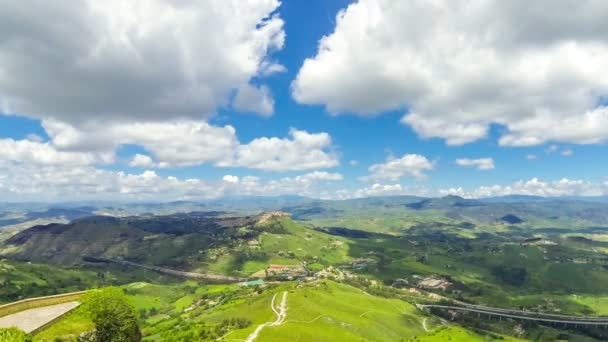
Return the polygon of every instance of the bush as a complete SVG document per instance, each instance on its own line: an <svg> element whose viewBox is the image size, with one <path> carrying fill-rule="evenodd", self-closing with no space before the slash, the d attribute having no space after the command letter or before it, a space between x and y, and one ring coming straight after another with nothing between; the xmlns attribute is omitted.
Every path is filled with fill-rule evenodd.
<svg viewBox="0 0 608 342"><path fill-rule="evenodd" d="M527 278L528 274L526 268L516 267L510 267L503 265L492 268L492 272L494 276L502 282L514 286L522 286L525 282Z"/></svg>
<svg viewBox="0 0 608 342"><path fill-rule="evenodd" d="M96 329L94 335L94 340L101 342L135 342L141 340L141 335L137 321L137 313L134 307L129 302L125 294L121 289L113 287L110 287L99 290L91 291L85 298L83 307L95 325Z"/></svg>
<svg viewBox="0 0 608 342"><path fill-rule="evenodd" d="M5 342L29 342L32 340L31 339L26 333L19 329L12 327L10 328L0 328L0 341Z"/></svg>

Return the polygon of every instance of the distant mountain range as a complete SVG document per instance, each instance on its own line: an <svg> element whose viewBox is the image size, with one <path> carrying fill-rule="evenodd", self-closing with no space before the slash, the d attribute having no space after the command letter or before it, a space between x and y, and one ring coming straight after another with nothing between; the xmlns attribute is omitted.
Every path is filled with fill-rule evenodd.
<svg viewBox="0 0 608 342"><path fill-rule="evenodd" d="M93 215L102 215L119 217L134 216L166 215L178 213L205 212L219 211L243 214L253 214L265 211L281 210L291 213L295 218L304 219L334 216L338 213L372 210L376 208L399 208L416 211L425 210L435 210L444 211L447 216L453 218L465 215L487 222L495 218L511 214L518 216L532 216L555 220L557 212L563 217L570 217L577 220L583 219L602 224L608 217L608 196L588 197L575 196L559 197L547 197L524 195L513 195L475 199L468 199L453 195L442 197L390 196L361 198L342 200L322 200L299 196L249 196L229 197L200 201L147 202L119 203L99 202L46 204L42 203L0 203L0 227L25 223L37 220L54 220L60 218L68 221Z"/></svg>

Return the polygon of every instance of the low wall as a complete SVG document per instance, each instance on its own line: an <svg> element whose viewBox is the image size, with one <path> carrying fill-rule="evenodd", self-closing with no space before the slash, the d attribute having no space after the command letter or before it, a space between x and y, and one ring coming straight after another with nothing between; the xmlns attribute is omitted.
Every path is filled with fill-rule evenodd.
<svg viewBox="0 0 608 342"><path fill-rule="evenodd" d="M75 301L79 300L87 291L82 291L76 292L69 293L50 296L31 298L22 300L4 305L0 305L0 317L26 310L41 307Z"/></svg>

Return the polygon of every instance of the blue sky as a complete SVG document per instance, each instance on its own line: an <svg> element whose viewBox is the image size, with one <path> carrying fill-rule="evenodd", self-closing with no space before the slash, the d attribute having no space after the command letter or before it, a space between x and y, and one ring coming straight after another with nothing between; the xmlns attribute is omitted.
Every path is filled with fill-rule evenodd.
<svg viewBox="0 0 608 342"><path fill-rule="evenodd" d="M150 199L201 198L244 194L251 195L301 194L314 197L339 198L412 193L435 196L451 193L471 197L517 193L545 195L606 195L608 119L605 101L608 85L599 75L606 73L606 64L591 57L608 51L607 38L580 31L585 18L576 18L539 38L518 36L517 16L496 2L472 14L466 6L459 8L446 2L442 15L425 8L379 0L352 1L258 1L237 13L238 1L217 9L191 3L187 11L196 15L173 35L163 35L164 24L174 27L183 13L161 0L145 11L133 4L133 17L125 16L123 31L107 26L80 41L70 39L62 29L48 22L47 34L33 29L37 22L24 20L10 30L0 27L5 43L0 58L0 96L4 113L0 119L0 200L58 199L62 193L70 199ZM111 0L102 14L85 11L89 1L71 11L57 7L53 10L82 19L83 32L87 32L86 16L114 16ZM164 128L183 123L189 133L201 123L202 129L180 143L180 135L161 137ZM458 27L468 49L453 44L444 29ZM294 129L320 140L302 147L289 132ZM45 52L45 42L52 46L55 40L66 44L59 57ZM177 11L168 21L151 24L145 20L167 11ZM477 15L480 27L457 25L463 17ZM138 124L154 124L147 138L136 132ZM11 17L18 3L0 10L0 19ZM252 87L252 95L238 105L244 87ZM155 100L175 91L169 106ZM55 176L66 181L61 187L43 179ZM498 38L481 44L477 36L485 33ZM286 153L309 154L311 158L286 158ZM30 171L38 182L31 184L21 176ZM548 18L545 27L562 24L559 18ZM149 159L139 164L131 162L137 153ZM275 139L263 146L252 143L264 137ZM521 25L535 25L535 11ZM277 72L264 72L264 65L277 65ZM506 25L497 29L482 23L491 21ZM208 100L199 92L211 88L212 98ZM271 98L272 106L260 107L260 100ZM183 182L188 179L199 181L194 188ZM168 176L182 182L173 188ZM586 25L603 25L600 17ZM232 141L213 148L222 138ZM479 188L497 185L490 193ZM149 33L128 37L135 30ZM320 51L320 38L329 36ZM481 170L482 159L491 166ZM424 27L433 21L437 29ZM484 60L490 50L494 57ZM87 59L97 50L96 59Z"/></svg>

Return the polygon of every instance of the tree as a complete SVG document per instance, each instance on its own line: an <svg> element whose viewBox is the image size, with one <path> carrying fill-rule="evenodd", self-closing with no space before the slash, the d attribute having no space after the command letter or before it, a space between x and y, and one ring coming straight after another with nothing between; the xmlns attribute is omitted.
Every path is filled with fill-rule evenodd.
<svg viewBox="0 0 608 342"><path fill-rule="evenodd" d="M527 278L528 274L526 268L516 267L511 267L504 265L500 265L492 268L492 272L494 276L504 283L514 286L522 286L525 282Z"/></svg>
<svg viewBox="0 0 608 342"><path fill-rule="evenodd" d="M141 335L137 321L137 312L124 293L120 288L112 287L106 288L89 292L85 298L84 303L84 309L91 318L96 328L94 335L94 340L101 342L133 342L141 340Z"/></svg>
<svg viewBox="0 0 608 342"><path fill-rule="evenodd" d="M9 328L0 328L0 341L5 342L30 342L31 338L23 331L17 328L13 327Z"/></svg>

